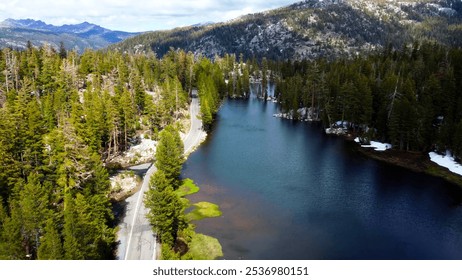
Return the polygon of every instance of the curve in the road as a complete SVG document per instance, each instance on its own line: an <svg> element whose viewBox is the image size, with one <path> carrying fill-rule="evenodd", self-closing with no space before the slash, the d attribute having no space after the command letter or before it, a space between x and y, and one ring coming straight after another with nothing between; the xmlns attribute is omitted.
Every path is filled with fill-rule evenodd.
<svg viewBox="0 0 462 280"><path fill-rule="evenodd" d="M144 194L149 188L150 177L155 173L156 167L152 163L143 180L142 187L138 193L126 199L126 211L124 217L119 225L117 259L122 260L152 260L156 258L156 249L157 245L156 236L153 232L150 224L146 217L147 211L143 202ZM187 135L183 138L184 146L184 150L186 155L191 152L193 148L199 144L205 133L202 127L202 121L198 118L200 105L197 97L192 99L190 106L191 127ZM197 91L193 91L193 96L197 96Z"/></svg>

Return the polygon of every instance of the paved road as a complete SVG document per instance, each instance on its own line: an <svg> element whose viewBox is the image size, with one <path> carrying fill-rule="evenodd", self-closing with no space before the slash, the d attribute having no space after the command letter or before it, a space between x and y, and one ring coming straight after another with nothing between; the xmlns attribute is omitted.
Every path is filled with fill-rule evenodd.
<svg viewBox="0 0 462 280"><path fill-rule="evenodd" d="M193 98L191 104L190 110L191 120L191 127L189 132L183 140L184 144L185 154L187 155L192 152L192 151L200 142L204 135L202 120L198 119L197 117L200 113L200 109L199 102L198 98ZM197 95L196 91L193 91L193 96Z"/></svg>
<svg viewBox="0 0 462 280"><path fill-rule="evenodd" d="M140 191L125 200L126 204L125 215L122 219L119 225L118 239L119 243L117 253L117 259L122 260L152 260L156 258L156 251L157 245L155 232L154 234L146 217L147 210L144 206L143 200L144 194L148 189L151 175L155 173L156 169L154 164L141 166L144 169L149 167L146 173ZM191 124L191 128L187 135L183 138L185 154L189 154L194 147L198 145L205 132L202 129L202 121L198 117L200 108L198 98L193 98L190 106ZM197 96L197 92L193 91L193 96Z"/></svg>

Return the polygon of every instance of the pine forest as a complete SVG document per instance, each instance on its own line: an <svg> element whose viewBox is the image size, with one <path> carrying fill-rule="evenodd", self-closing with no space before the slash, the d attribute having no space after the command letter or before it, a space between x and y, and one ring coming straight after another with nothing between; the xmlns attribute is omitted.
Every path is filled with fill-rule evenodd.
<svg viewBox="0 0 462 280"><path fill-rule="evenodd" d="M457 159L462 158L462 50L431 43L417 42L399 49L389 47L366 56L358 56L346 59L290 61L275 61L229 54L211 59L185 51L170 49L161 59L153 53L130 54L112 50L97 51L87 50L81 54L61 48L56 50L46 45L40 48L29 46L26 50L1 49L0 57L0 259L113 259L116 242L116 226L108 174L118 167L111 159L127 150L140 134L159 141L156 165L159 170L151 182L158 187L148 193L146 204L155 217L163 214L162 202L176 212L174 220L153 221L154 228L161 233L159 238L171 248L181 230L186 228L180 199L172 192L179 187L183 148L177 132L186 130L180 121L186 117L193 89L198 89L204 128L211 129L214 117L224 98L248 98L254 84L261 84L261 100L269 100L267 85L274 84L276 88L274 99L292 119L309 119L322 122L324 128L334 127L338 121L348 122L348 130L366 142L372 140L388 141L397 150L405 152L451 151ZM300 108L307 108L303 116L299 112Z"/></svg>

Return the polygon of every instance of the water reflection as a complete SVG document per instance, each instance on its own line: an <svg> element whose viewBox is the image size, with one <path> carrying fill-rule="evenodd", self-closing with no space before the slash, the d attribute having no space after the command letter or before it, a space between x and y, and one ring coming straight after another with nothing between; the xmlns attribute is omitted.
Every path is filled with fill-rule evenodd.
<svg viewBox="0 0 462 280"><path fill-rule="evenodd" d="M450 185L441 180L364 158L356 152L352 145L339 138L325 136L318 125L283 120L272 117L278 110L276 104L251 98L247 100L228 100L219 111L216 125L207 142L189 157L183 171L183 176L193 178L202 188L200 193L192 197L193 201L211 201L220 205L224 216L214 219L206 219L197 223L197 230L216 237L221 241L226 259L462 259L462 208L460 204L462 196L460 189Z"/></svg>

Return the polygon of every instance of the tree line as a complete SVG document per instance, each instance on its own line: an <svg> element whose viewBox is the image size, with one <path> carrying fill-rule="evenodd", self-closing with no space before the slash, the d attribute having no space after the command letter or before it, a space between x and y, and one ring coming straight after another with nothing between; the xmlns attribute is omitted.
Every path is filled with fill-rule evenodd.
<svg viewBox="0 0 462 280"><path fill-rule="evenodd" d="M330 62L322 59L311 61L274 63L273 68L277 75L277 97L283 110L287 112L291 110L295 112L298 108L311 107L317 112L324 125L328 127L338 121L348 121L351 129L367 140L376 139L392 143L396 149L407 151L451 150L457 158L462 156L462 50L458 48L450 48L431 43L416 43L398 50L389 47L378 53L367 56L358 56L352 59L341 59Z"/></svg>
<svg viewBox="0 0 462 280"><path fill-rule="evenodd" d="M460 159L462 152L462 50L429 43L417 43L399 50L389 47L378 53L349 59L302 61L278 61L249 59L231 54L211 59L171 48L161 59L151 52L140 54L127 54L112 50L102 51L87 50L81 55L63 48L56 50L48 46L37 48L30 46L24 51L0 49L0 259L112 259L115 245L115 224L110 198L109 172L111 160L129 148L141 131L158 142L157 169L146 203L156 216L170 218L152 222L165 246L173 246L178 234L186 229L181 202L172 194L178 188L183 149L178 134L180 119L188 116L188 105L194 88L198 89L204 127L209 129L224 97L249 97L252 82L261 84L260 96L266 101L268 82L276 83L276 95L282 110L296 112L298 108L311 107L312 118L321 119L326 127L340 120L348 121L352 130L366 140L376 139L392 143L396 149L409 151L450 150Z"/></svg>
<svg viewBox="0 0 462 280"><path fill-rule="evenodd" d="M145 196L144 203L149 210L147 217L151 224L154 232L156 232L158 241L162 243L162 249L163 259L168 259L165 254L171 254L173 248L177 242L177 238L181 233L188 228L188 224L184 212L186 206L176 192L181 184L180 175L184 158L183 154L184 148L183 143L177 130L170 126L161 132L159 141L156 152L156 160L155 165L157 169L150 181L150 187Z"/></svg>
<svg viewBox="0 0 462 280"><path fill-rule="evenodd" d="M163 58L158 58L152 53L140 55L125 54L117 51L98 51L88 50L81 54L61 48L57 50L45 45L38 49L29 44L28 49L21 51L7 48L0 50L0 259L113 259L114 255L116 227L109 195L110 191L109 174L112 159L128 149L142 131L146 136L161 141L164 134L173 126L179 128L179 119L187 117L190 94L193 88L200 88L201 101L209 111L204 111L203 115L216 113L219 105L219 92L224 82L221 69L207 59L179 50L170 50Z"/></svg>

